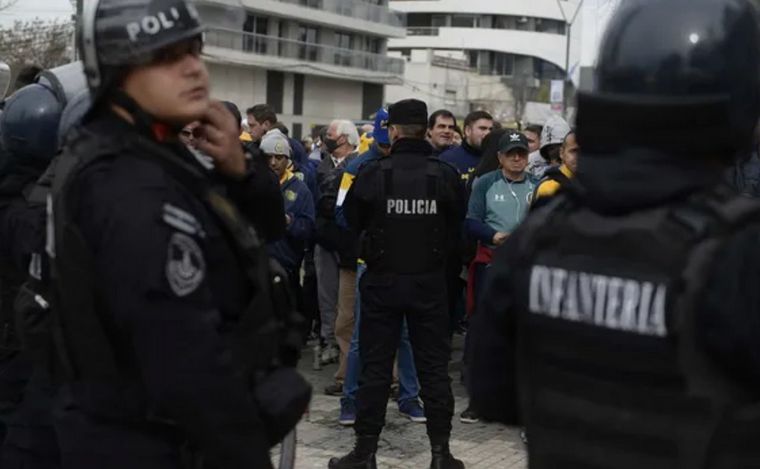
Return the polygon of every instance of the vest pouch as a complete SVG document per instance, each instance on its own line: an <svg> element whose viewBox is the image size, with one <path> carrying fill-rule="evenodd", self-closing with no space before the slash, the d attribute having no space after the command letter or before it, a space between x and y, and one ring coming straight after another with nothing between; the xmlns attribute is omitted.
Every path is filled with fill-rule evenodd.
<svg viewBox="0 0 760 469"><path fill-rule="evenodd" d="M16 334L22 347L26 350L35 353L43 351L49 343L50 323L50 307L48 302L40 292L39 283L30 281L23 284L20 289L14 303Z"/></svg>
<svg viewBox="0 0 760 469"><path fill-rule="evenodd" d="M278 368L260 379L254 390L254 397L260 410L260 416L266 429L270 447L279 443L298 424L308 407L312 393L311 385L293 368Z"/></svg>

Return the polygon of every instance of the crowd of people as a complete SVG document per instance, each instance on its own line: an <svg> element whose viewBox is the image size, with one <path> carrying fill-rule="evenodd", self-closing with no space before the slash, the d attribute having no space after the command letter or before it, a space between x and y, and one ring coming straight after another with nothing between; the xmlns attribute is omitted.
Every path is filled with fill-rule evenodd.
<svg viewBox="0 0 760 469"><path fill-rule="evenodd" d="M600 61L602 93L580 94L577 130L556 114L541 125L505 125L481 109L462 117L409 98L376 110L370 127L338 118L299 141L266 102L241 110L237 104L210 99L208 72L202 60L203 27L193 6L184 0L98 0L83 25L79 41L83 62L45 71L4 100L0 121L0 459L1 467L194 469L271 467L270 448L289 437L308 407L313 390L295 368L305 354L315 370L338 365L325 394L340 398L339 424L354 427L357 442L349 454L329 460L329 469L374 469L388 400L393 395L402 416L426 426L431 448L431 469L464 469L449 449L454 405L449 368L454 334L464 334L464 379L473 399L459 417L464 424L486 419L525 427L532 467L606 467L607 459L644 468L654 457L664 467L700 467L709 454L692 450L694 441L734 461L753 461L757 416L746 391L746 382L756 383L755 298L756 264L744 258L755 254L760 206L750 198L760 194L756 120L760 111L760 72L746 73L736 64L760 63L760 31L753 6L744 0L693 0L696 13L685 20L697 61L678 29L654 27L671 12L665 0L624 8L612 33L621 37ZM650 64L624 46L652 37L653 29L678 36L644 52L654 55ZM653 121L627 121L637 132L608 125L610 108ZM672 116L687 111L698 116L689 132L674 127ZM729 363L732 376L716 371L715 363ZM722 129L704 141L691 137ZM654 102L669 112L652 113Z"/></svg>
<svg viewBox="0 0 760 469"><path fill-rule="evenodd" d="M341 412L336 417L341 425L353 425L356 419L356 394L360 373L358 327L360 319L359 282L366 266L360 255L357 232L347 222L343 208L346 195L361 169L369 163L387 157L391 150L388 128L388 110L380 107L374 115L374 125L360 127L349 121L337 119L302 141L289 137L287 128L268 104L257 104L247 109L242 121L241 140L246 147L260 150L279 179L285 207L287 231L285 238L269 244L269 253L286 269L293 291L297 292L299 309L308 320L314 370L337 362L334 382L323 390L326 395L341 397ZM570 126L559 116L550 117L546 126L528 125L523 130L504 128L486 111L475 111L465 116L461 132L454 113L442 108L429 114L425 136L435 157L455 168L467 193L467 213L462 227L463 241L456 251L450 253L448 275L450 335L466 333L467 318L474 313L482 280L496 247L500 246L520 224L532 206L552 197L573 175L577 166L579 148ZM397 397L400 412L414 422L426 422L419 396L419 386L407 328L404 324L394 372L394 393ZM478 415L468 408L460 417L464 423L478 422ZM182 135L191 136L198 122L183 128ZM192 147L197 146L195 140L185 140ZM460 145L454 137L464 135Z"/></svg>

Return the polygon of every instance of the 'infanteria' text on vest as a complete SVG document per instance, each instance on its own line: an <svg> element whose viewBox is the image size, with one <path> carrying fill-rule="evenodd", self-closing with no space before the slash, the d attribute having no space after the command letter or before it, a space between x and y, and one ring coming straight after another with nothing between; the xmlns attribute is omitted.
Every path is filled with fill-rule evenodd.
<svg viewBox="0 0 760 469"><path fill-rule="evenodd" d="M387 215L437 215L437 204L436 200L418 199L413 200L405 199L387 199Z"/></svg>
<svg viewBox="0 0 760 469"><path fill-rule="evenodd" d="M667 286L663 284L568 270L560 268L535 265L531 270L529 307L531 313L544 315L569 321L586 323L600 327L652 336L665 337L667 333L665 321Z"/></svg>

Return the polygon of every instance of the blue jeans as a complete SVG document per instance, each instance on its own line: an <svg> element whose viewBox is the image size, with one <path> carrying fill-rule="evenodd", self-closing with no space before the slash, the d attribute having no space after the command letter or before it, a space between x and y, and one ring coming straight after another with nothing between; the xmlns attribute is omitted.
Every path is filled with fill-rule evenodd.
<svg viewBox="0 0 760 469"><path fill-rule="evenodd" d="M366 269L366 264L359 264L357 269L356 298L354 318L355 325L350 344L347 360L347 366L343 386L343 401L347 400L354 401L359 387L358 383L361 367L359 352L360 295L359 290L359 282ZM405 319L404 321L401 340L398 353L399 395L398 400L399 404L407 400L418 398L419 388L416 369L414 363L412 348L409 339L408 328Z"/></svg>

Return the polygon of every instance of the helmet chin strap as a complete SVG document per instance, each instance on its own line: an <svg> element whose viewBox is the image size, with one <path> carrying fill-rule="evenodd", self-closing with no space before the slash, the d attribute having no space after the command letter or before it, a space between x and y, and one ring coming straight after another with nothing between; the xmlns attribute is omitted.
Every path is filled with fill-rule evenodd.
<svg viewBox="0 0 760 469"><path fill-rule="evenodd" d="M132 118L135 126L139 131L148 135L160 142L166 141L169 138L177 135L182 128L179 126L160 121L152 115L141 108L135 100L122 90L117 88L110 96L110 102L124 109Z"/></svg>

